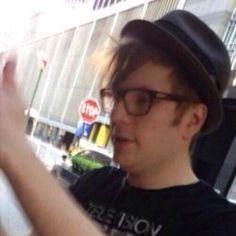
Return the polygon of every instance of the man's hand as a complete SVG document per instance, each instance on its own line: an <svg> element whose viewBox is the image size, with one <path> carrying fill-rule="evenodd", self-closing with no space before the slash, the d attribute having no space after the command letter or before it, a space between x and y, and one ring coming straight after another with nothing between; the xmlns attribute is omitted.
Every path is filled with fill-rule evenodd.
<svg viewBox="0 0 236 236"><path fill-rule="evenodd" d="M3 168L6 158L11 158L17 156L17 152L22 150L21 149L25 147L27 142L24 133L25 133L24 128L25 128L24 119L24 109L19 94L18 94L16 85L14 81L14 76L16 64L16 58L12 57L8 57L3 68L2 73L0 80L0 167Z"/></svg>
<svg viewBox="0 0 236 236"><path fill-rule="evenodd" d="M67 193L61 188L57 184L54 178L47 171L38 158L36 158L25 137L23 106L13 79L16 61L13 57L7 60L2 73L0 88L0 166L8 178L15 192L31 222L33 227L38 235L50 236L54 235L61 236L75 236L79 235L102 236L100 231L86 216L81 209Z"/></svg>

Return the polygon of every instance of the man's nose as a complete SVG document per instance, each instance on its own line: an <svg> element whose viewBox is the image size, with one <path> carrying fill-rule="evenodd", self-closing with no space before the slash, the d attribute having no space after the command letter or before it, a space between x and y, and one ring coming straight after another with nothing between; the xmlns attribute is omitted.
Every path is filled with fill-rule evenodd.
<svg viewBox="0 0 236 236"><path fill-rule="evenodd" d="M114 105L114 106L111 113L111 119L112 123L121 122L127 122L129 117L129 115L126 110L125 107L125 105L122 99L118 99Z"/></svg>

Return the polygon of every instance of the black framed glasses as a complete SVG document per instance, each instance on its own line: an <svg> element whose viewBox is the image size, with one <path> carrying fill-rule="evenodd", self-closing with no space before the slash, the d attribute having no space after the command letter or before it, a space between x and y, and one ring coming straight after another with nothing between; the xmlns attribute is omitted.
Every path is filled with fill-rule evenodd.
<svg viewBox="0 0 236 236"><path fill-rule="evenodd" d="M114 107L118 101L122 100L127 113L130 115L139 116L146 115L150 110L153 104L154 100L166 100L178 102L196 102L192 98L182 95L167 93L148 89L140 88L135 88L115 90L106 88L100 90L101 105L103 110L108 113L111 113Z"/></svg>

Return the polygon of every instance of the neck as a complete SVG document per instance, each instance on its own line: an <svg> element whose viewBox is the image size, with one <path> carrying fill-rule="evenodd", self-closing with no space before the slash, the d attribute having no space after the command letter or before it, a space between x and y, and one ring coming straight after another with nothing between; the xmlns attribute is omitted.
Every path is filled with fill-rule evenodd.
<svg viewBox="0 0 236 236"><path fill-rule="evenodd" d="M192 184L193 183L197 183L198 179L192 170L190 162L190 157L186 156L183 161L183 157L170 160L170 162L160 166L151 168L144 171L128 172L127 177L128 182L131 186L147 189L161 189L175 186Z"/></svg>

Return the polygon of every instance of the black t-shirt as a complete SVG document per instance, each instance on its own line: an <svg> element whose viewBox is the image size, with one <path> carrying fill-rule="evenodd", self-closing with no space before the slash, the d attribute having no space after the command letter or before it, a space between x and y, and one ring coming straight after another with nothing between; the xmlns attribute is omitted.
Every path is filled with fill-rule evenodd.
<svg viewBox="0 0 236 236"><path fill-rule="evenodd" d="M131 236L135 235L158 236L236 236L236 206L230 203L224 198L220 196L209 186L201 181L189 185L172 187L159 190L148 190L132 187L126 181L124 172L119 169L111 167L104 168L92 171L80 178L76 185L71 188L71 192L92 218L102 226L107 235L116 236Z"/></svg>

